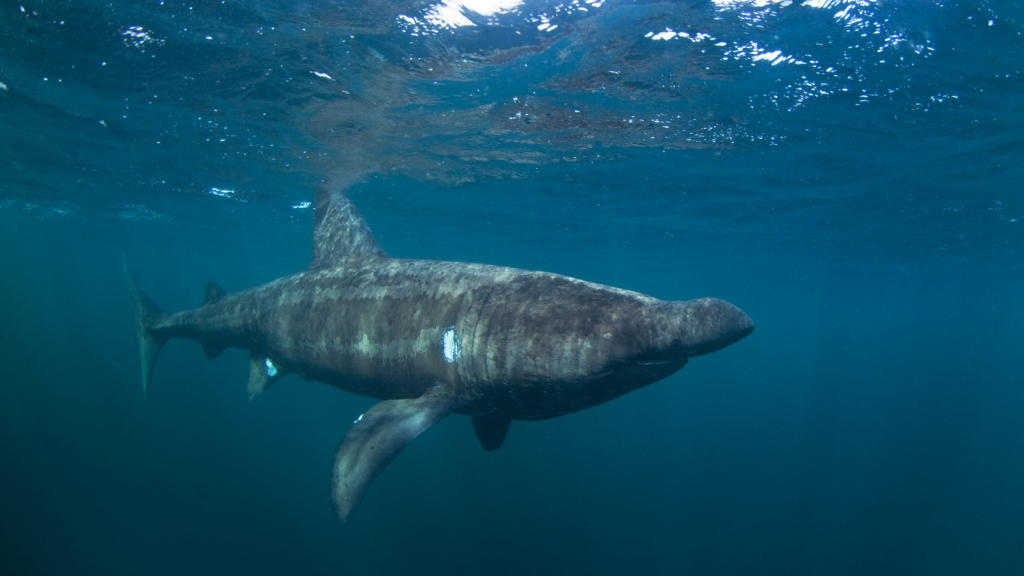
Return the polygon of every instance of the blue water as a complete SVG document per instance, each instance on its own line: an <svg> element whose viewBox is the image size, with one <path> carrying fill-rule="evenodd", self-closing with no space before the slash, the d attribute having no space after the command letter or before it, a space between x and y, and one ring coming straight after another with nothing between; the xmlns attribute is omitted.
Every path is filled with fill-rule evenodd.
<svg viewBox="0 0 1024 576"><path fill-rule="evenodd" d="M0 4L0 574L46 574L1015 574L1024 569L1024 161L1024 10L1013 0L946 2L864 0L636 2L414 2L25 0ZM451 416L418 438L374 482L349 526L338 523L330 504L330 461L349 424L374 401L290 376L248 403L246 352L234 349L209 362L195 342L175 340L164 347L145 401L120 257L125 250L142 285L168 311L196 307L208 279L237 291L305 268L311 249L313 190L320 184L347 190L385 249L393 256L481 262L556 272L670 299L716 296L739 305L758 325L752 336L660 382L598 407L546 422L515 422L502 449L484 454L465 416Z"/></svg>

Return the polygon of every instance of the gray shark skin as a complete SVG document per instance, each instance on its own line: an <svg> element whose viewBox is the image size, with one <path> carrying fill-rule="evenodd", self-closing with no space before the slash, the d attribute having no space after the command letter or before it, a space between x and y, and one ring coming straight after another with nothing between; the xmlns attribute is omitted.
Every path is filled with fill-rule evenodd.
<svg viewBox="0 0 1024 576"><path fill-rule="evenodd" d="M710 297L687 301L663 301L638 293L549 273L488 265L390 258L378 245L355 207L341 193L319 190L317 200L313 261L307 270L240 292L229 294L212 282L207 286L205 303L200 308L168 315L159 310L126 269L141 358L144 394L161 346L171 337L199 340L210 359L230 346L251 351L248 391L251 400L284 375L293 374L382 401L356 420L337 451L333 473L333 499L340 519L347 524L370 482L412 439L450 413L468 414L485 450L496 450L503 443L511 421L553 418L600 404L675 373L692 357L720 350L753 332L752 319L730 303Z"/></svg>

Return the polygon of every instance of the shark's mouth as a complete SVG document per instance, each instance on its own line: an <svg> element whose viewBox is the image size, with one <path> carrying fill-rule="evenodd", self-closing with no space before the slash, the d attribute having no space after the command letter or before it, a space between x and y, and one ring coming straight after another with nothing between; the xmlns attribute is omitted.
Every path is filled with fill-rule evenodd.
<svg viewBox="0 0 1024 576"><path fill-rule="evenodd" d="M640 361L633 363L633 365L642 366L659 366L685 362L685 360L682 361L677 359L668 359L666 360L660 360Z"/></svg>
<svg viewBox="0 0 1024 576"><path fill-rule="evenodd" d="M626 363L623 367L629 369L653 369L660 372L667 369L672 370L676 370L681 368L686 365L688 361L688 357L674 357L666 358L663 356L659 358L649 356L638 358Z"/></svg>
<svg viewBox="0 0 1024 576"><path fill-rule="evenodd" d="M616 378L624 378L631 382L634 388L646 385L666 377L678 371L687 364L689 358L649 358L638 359L622 364L614 371Z"/></svg>
<svg viewBox="0 0 1024 576"><path fill-rule="evenodd" d="M636 367L652 367L681 366L686 364L688 360L688 356L682 351L659 351L639 354L630 359L625 362L625 366Z"/></svg>

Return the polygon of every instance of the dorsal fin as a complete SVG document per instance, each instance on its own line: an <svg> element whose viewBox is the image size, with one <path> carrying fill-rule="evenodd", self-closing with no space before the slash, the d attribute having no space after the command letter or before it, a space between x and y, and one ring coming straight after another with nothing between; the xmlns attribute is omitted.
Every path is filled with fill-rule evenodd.
<svg viewBox="0 0 1024 576"><path fill-rule="evenodd" d="M315 226L311 269L326 267L344 266L360 260L382 258L386 258L387 254L380 248L367 225L353 204L340 192L317 189Z"/></svg>
<svg viewBox="0 0 1024 576"><path fill-rule="evenodd" d="M204 306L218 301L224 297L227 293L226 290L211 280L206 286L205 291Z"/></svg>

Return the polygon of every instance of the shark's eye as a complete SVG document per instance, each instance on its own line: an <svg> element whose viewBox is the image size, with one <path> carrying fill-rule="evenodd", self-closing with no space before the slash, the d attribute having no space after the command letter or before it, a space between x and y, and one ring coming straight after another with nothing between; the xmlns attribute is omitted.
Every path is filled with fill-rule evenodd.
<svg viewBox="0 0 1024 576"><path fill-rule="evenodd" d="M454 327L449 327L444 333L442 337L442 350L445 361L449 363L454 362L461 354L461 344L459 339L455 333Z"/></svg>

